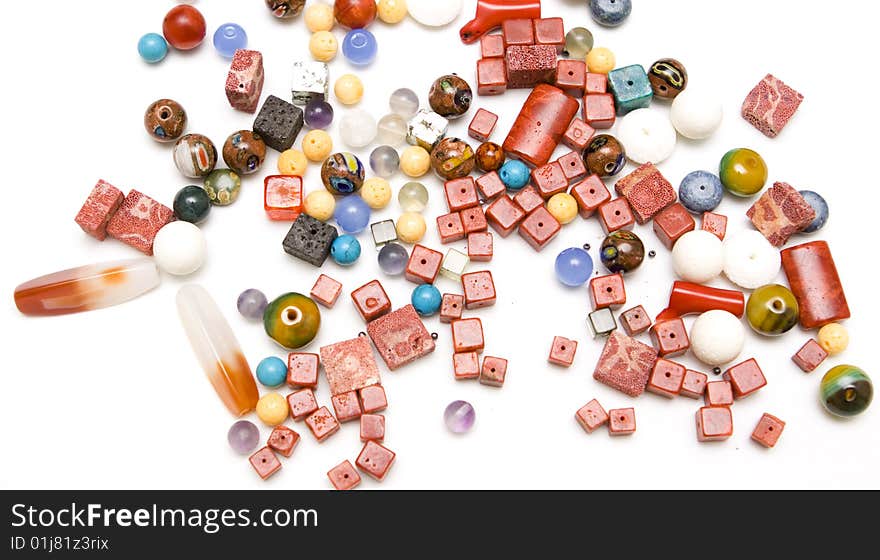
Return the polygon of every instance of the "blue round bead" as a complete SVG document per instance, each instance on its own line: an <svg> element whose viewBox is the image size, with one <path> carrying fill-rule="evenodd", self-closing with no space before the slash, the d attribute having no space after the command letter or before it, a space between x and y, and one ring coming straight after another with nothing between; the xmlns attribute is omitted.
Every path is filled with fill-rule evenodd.
<svg viewBox="0 0 880 560"><path fill-rule="evenodd" d="M705 171L695 171L688 174L682 181L679 188L679 197L682 204L690 213L700 214L714 210L719 206L723 198L724 188L719 177L712 173Z"/></svg>
<svg viewBox="0 0 880 560"><path fill-rule="evenodd" d="M277 387L281 385L286 381L287 373L287 365L282 359L273 356L265 358L259 363L256 369L256 375L259 382L263 385L269 387Z"/></svg>
<svg viewBox="0 0 880 560"><path fill-rule="evenodd" d="M155 33L147 33L141 37L138 43L138 52L144 61L151 63L157 63L164 59L168 52L168 44L162 35Z"/></svg>
<svg viewBox="0 0 880 560"><path fill-rule="evenodd" d="M358 194L347 196L338 201L335 207L334 217L343 232L353 234L362 232L369 224L371 213L370 207L367 204Z"/></svg>
<svg viewBox="0 0 880 560"><path fill-rule="evenodd" d="M405 271L409 258L407 251L403 246L397 243L392 242L384 245L380 250L377 257L380 268L388 275L400 275Z"/></svg>
<svg viewBox="0 0 880 560"><path fill-rule="evenodd" d="M593 262L591 257L588 252L580 248L567 248L558 254L555 263L555 272L560 282L569 287L577 287L581 286L587 282L592 274L593 270Z"/></svg>
<svg viewBox="0 0 880 560"><path fill-rule="evenodd" d="M433 284L422 284L414 289L412 293L411 300L412 304L420 316L430 316L438 312L441 306L442 298L440 291Z"/></svg>
<svg viewBox="0 0 880 560"><path fill-rule="evenodd" d="M503 164L499 171L499 175L503 183L508 190L520 190L528 184L530 177L530 172L528 166L524 163L518 160L509 159Z"/></svg>
<svg viewBox="0 0 880 560"><path fill-rule="evenodd" d="M376 56L377 52L377 42L375 36L369 31L365 29L352 29L346 35L342 43L342 51L345 58L353 65L362 66L372 63Z"/></svg>
<svg viewBox="0 0 880 560"><path fill-rule="evenodd" d="M827 203L823 197L814 191L802 190L800 193L815 212L816 218L802 231L806 233L812 233L817 231L823 227L827 221L829 216L829 208Z"/></svg>
<svg viewBox="0 0 880 560"><path fill-rule="evenodd" d="M632 4L631 0L590 0L589 5L592 18L601 25L608 27L614 27L623 23L631 13L632 8Z"/></svg>
<svg viewBox="0 0 880 560"><path fill-rule="evenodd" d="M357 261L361 253L361 246L358 240L353 236L348 234L344 234L337 237L332 243L330 252L331 256L336 263L345 266L350 265Z"/></svg>
<svg viewBox="0 0 880 560"><path fill-rule="evenodd" d="M213 36L213 45L220 55L226 58L233 58L236 50L247 48L248 40L247 35L244 29L236 23L224 23L218 27Z"/></svg>

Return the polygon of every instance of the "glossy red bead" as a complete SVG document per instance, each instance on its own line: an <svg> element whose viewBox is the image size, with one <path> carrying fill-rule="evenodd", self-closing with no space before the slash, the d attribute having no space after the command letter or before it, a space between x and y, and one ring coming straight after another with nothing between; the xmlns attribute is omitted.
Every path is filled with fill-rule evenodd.
<svg viewBox="0 0 880 560"><path fill-rule="evenodd" d="M589 287L590 294L594 309L622 306L626 301L626 294L623 276L619 273L595 277L590 280Z"/></svg>
<svg viewBox="0 0 880 560"><path fill-rule="evenodd" d="M415 245L411 253L405 272L406 279L417 284L433 284L436 279L439 272L444 254L421 245Z"/></svg>
<svg viewBox="0 0 880 560"><path fill-rule="evenodd" d="M373 280L351 292L351 297L357 310L364 320L368 322L373 320L389 312L392 306L390 300L381 283L377 280Z"/></svg>
<svg viewBox="0 0 880 560"><path fill-rule="evenodd" d="M690 347L689 339L682 319L673 319L666 321L658 322L649 329L650 336L653 343L658 352L661 357L674 357L684 354Z"/></svg>
<svg viewBox="0 0 880 560"><path fill-rule="evenodd" d="M528 242L531 247L537 251L542 250L561 230L561 226L554 216L543 206L541 206L528 215L520 225L519 230L520 236Z"/></svg>
<svg viewBox="0 0 880 560"><path fill-rule="evenodd" d="M626 200L622 198L615 198L600 205L597 210L600 224L603 230L606 234L620 230L631 230L636 222L635 218Z"/></svg>
<svg viewBox="0 0 880 560"><path fill-rule="evenodd" d="M195 7L185 4L181 4L171 9L166 15L163 22L163 35L170 45L179 50L191 50L202 42L206 33L206 25L204 17Z"/></svg>
<svg viewBox="0 0 880 560"><path fill-rule="evenodd" d="M657 214L654 218L653 225L653 229L658 238L667 249L671 250L678 239L686 233L694 230L696 226L694 218L685 208L681 203L674 203Z"/></svg>
<svg viewBox="0 0 880 560"><path fill-rule="evenodd" d="M601 178L594 174L573 186L570 193L575 199L578 205L580 216L586 219L593 215L599 207L611 200L611 195Z"/></svg>

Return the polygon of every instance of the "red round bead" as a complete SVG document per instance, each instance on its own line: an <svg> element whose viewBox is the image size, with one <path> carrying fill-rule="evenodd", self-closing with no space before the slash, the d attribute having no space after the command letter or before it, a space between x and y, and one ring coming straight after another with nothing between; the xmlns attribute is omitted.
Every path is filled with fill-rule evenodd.
<svg viewBox="0 0 880 560"><path fill-rule="evenodd" d="M365 28L373 22L377 14L377 6L375 0L335 0L334 5L334 15L338 23L343 26L353 29Z"/></svg>
<svg viewBox="0 0 880 560"><path fill-rule="evenodd" d="M172 8L166 15L163 22L163 35L170 45L179 50L189 50L194 48L202 42L206 34L206 24L203 15L195 8L189 5L183 4Z"/></svg>

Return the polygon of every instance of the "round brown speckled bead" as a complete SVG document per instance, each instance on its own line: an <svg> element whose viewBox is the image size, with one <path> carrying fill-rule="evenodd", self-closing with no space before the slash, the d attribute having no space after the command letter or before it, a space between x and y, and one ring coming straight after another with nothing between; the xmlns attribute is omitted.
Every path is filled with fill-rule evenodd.
<svg viewBox="0 0 880 560"><path fill-rule="evenodd" d="M491 142L484 142L476 149L476 166L481 170L485 172L497 171L502 166L506 159L503 149L498 144Z"/></svg>
<svg viewBox="0 0 880 560"><path fill-rule="evenodd" d="M591 174L595 174L601 177L608 177L618 174L623 168L626 161L626 154L623 146L614 136L603 134L593 138L584 153L583 157L585 165Z"/></svg>
<svg viewBox="0 0 880 560"><path fill-rule="evenodd" d="M473 171L476 162L474 152L470 145L458 138L444 138L434 148L431 153L431 164L436 173L443 178L449 180L467 176Z"/></svg>
<svg viewBox="0 0 880 560"><path fill-rule="evenodd" d="M648 76L654 95L658 97L670 100L674 98L686 88L687 82L687 73L683 64L675 59L669 58L663 58L652 64L648 72Z"/></svg>
<svg viewBox="0 0 880 560"><path fill-rule="evenodd" d="M443 76L434 81L429 92L428 100L433 111L448 119L455 119L461 117L469 110L472 99L472 91L468 83L455 74Z"/></svg>
<svg viewBox="0 0 880 560"><path fill-rule="evenodd" d="M266 155L266 146L264 142L259 136L248 130L241 130L230 135L225 142L222 152L223 158L228 167L240 175L252 174L259 170L262 165Z"/></svg>
<svg viewBox="0 0 880 560"><path fill-rule="evenodd" d="M275 17L283 19L293 18L299 15L303 10L305 4L305 0L265 0L266 5Z"/></svg>
<svg viewBox="0 0 880 560"><path fill-rule="evenodd" d="M150 105L147 109L144 116L144 127L154 140L165 143L175 141L182 136L187 124L187 116L185 111L179 103L170 99L159 99Z"/></svg>

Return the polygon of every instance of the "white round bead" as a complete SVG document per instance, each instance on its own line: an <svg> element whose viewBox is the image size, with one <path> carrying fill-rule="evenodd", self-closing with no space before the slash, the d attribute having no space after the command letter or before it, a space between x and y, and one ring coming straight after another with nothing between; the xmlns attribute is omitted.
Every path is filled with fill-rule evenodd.
<svg viewBox="0 0 880 560"><path fill-rule="evenodd" d="M764 285L773 283L781 266L781 259L779 251L771 245L761 233L753 230L746 230L726 237L723 243L723 270L726 276L735 284L743 288L752 290Z"/></svg>
<svg viewBox="0 0 880 560"><path fill-rule="evenodd" d="M340 122L340 134L344 143L353 148L362 148L370 144L376 138L378 130L376 121L370 114L363 110L357 109L349 112L343 116Z"/></svg>
<svg viewBox="0 0 880 560"><path fill-rule="evenodd" d="M719 276L723 269L723 253L721 240L712 233L701 230L696 230L684 234L675 244L672 251L672 260L675 273L684 281L703 284Z"/></svg>
<svg viewBox="0 0 880 560"><path fill-rule="evenodd" d="M407 0L407 6L410 16L419 23L431 27L438 27L446 25L455 20L461 12L462 8L462 0Z"/></svg>
<svg viewBox="0 0 880 560"><path fill-rule="evenodd" d="M718 310L711 310L700 315L693 323L690 334L690 349L698 360L710 366L720 366L731 362L739 356L743 348L745 339L745 329L740 320L734 315L726 311Z"/></svg>
<svg viewBox="0 0 880 560"><path fill-rule="evenodd" d="M717 99L704 90L689 87L673 99L670 112L670 119L676 130L683 136L690 139L698 140L708 138L719 128L723 117L723 108Z"/></svg>
<svg viewBox="0 0 880 560"><path fill-rule="evenodd" d="M189 222L179 220L170 223L161 228L154 238L153 247L153 256L158 267L169 274L178 275L188 275L199 269L205 260L206 254L206 240L200 228Z"/></svg>
<svg viewBox="0 0 880 560"><path fill-rule="evenodd" d="M666 116L656 109L645 108L632 111L621 119L617 132L617 138L623 144L628 158L637 164L652 163L660 163L671 155L676 145L677 137L675 130Z"/></svg>

